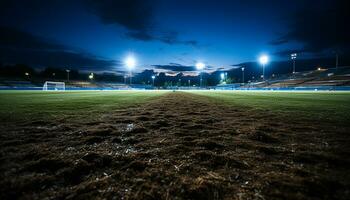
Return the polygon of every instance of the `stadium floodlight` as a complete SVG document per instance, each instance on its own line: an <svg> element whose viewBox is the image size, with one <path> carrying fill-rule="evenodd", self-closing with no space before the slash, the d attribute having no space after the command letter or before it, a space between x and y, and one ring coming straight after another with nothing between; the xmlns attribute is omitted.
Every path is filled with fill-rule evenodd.
<svg viewBox="0 0 350 200"><path fill-rule="evenodd" d="M201 71L200 72L200 87L202 87L202 71L205 67L205 64L201 62L200 62L196 63L196 65L197 70Z"/></svg>
<svg viewBox="0 0 350 200"><path fill-rule="evenodd" d="M135 67L136 63L136 59L132 56L130 55L125 59L125 63L129 70L131 70Z"/></svg>
<svg viewBox="0 0 350 200"><path fill-rule="evenodd" d="M295 61L297 57L297 53L293 53L291 54L291 58L293 61L293 74L296 73L295 66Z"/></svg>
<svg viewBox="0 0 350 200"><path fill-rule="evenodd" d="M67 81L69 81L69 76L70 70L68 69L66 69L67 75Z"/></svg>
<svg viewBox="0 0 350 200"><path fill-rule="evenodd" d="M89 75L89 79L92 80L94 78L94 74L92 73Z"/></svg>
<svg viewBox="0 0 350 200"><path fill-rule="evenodd" d="M242 81L244 84L244 74L245 68L243 67L241 68L242 72Z"/></svg>
<svg viewBox="0 0 350 200"><path fill-rule="evenodd" d="M196 66L197 70L203 70L205 68L205 64L201 62L197 62L199 63L196 63Z"/></svg>
<svg viewBox="0 0 350 200"><path fill-rule="evenodd" d="M267 55L262 55L261 57L260 55L259 62L263 65L267 64L267 63L269 59Z"/></svg>
<svg viewBox="0 0 350 200"><path fill-rule="evenodd" d="M134 56L130 55L125 59L125 64L129 70L130 74L130 86L132 83L132 69L134 69L136 65L136 60Z"/></svg>
<svg viewBox="0 0 350 200"><path fill-rule="evenodd" d="M261 57L260 55L259 61L262 66L263 70L263 74L262 77L264 81L265 79L265 65L268 63L269 59L267 55L262 55Z"/></svg>
<svg viewBox="0 0 350 200"><path fill-rule="evenodd" d="M156 75L152 75L151 79L152 77L152 84L154 87L155 76Z"/></svg>

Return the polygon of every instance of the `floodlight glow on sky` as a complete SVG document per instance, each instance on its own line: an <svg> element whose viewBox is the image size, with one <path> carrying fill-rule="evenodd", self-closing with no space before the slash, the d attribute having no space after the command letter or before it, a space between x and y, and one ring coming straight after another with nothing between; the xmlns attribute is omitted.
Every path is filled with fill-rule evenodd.
<svg viewBox="0 0 350 200"><path fill-rule="evenodd" d="M260 55L259 62L263 65L265 65L268 61L269 59L267 55L262 55L261 57Z"/></svg>
<svg viewBox="0 0 350 200"><path fill-rule="evenodd" d="M197 70L203 70L205 68L205 64L200 62L196 63L196 66Z"/></svg>
<svg viewBox="0 0 350 200"><path fill-rule="evenodd" d="M130 70L134 68L136 64L136 60L133 56L130 55L126 58L125 63L126 65Z"/></svg>

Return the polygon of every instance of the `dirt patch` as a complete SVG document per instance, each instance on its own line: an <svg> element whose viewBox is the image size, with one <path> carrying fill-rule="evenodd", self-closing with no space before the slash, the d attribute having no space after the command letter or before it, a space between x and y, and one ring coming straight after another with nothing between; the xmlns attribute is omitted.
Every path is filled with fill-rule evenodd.
<svg viewBox="0 0 350 200"><path fill-rule="evenodd" d="M262 112L242 107L227 107L204 97L186 93L174 92L161 97L142 106L105 113L98 117L96 121L83 121L72 124L68 120L38 121L1 126L0 157L0 199L119 199L350 199L350 194L350 151L349 127L340 127L336 129L326 124L316 124L277 114Z"/></svg>

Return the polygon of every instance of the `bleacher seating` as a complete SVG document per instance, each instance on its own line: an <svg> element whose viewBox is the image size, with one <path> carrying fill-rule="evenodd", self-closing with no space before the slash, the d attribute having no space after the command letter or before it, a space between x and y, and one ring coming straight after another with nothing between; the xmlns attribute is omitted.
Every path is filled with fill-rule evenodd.
<svg viewBox="0 0 350 200"><path fill-rule="evenodd" d="M288 74L278 75L266 81L250 83L243 86L241 88L253 87L256 88L285 88L308 87L313 87L320 86L324 87L329 86L350 86L350 67L341 67L337 69L336 68L324 69L319 69L311 71L298 72L293 74Z"/></svg>

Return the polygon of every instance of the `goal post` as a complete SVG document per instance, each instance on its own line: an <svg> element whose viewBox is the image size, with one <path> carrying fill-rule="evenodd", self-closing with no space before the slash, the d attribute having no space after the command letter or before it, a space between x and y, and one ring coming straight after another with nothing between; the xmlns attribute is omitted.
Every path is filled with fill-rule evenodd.
<svg viewBox="0 0 350 200"><path fill-rule="evenodd" d="M65 91L65 84L64 82L60 82L46 81L43 86L43 91Z"/></svg>

